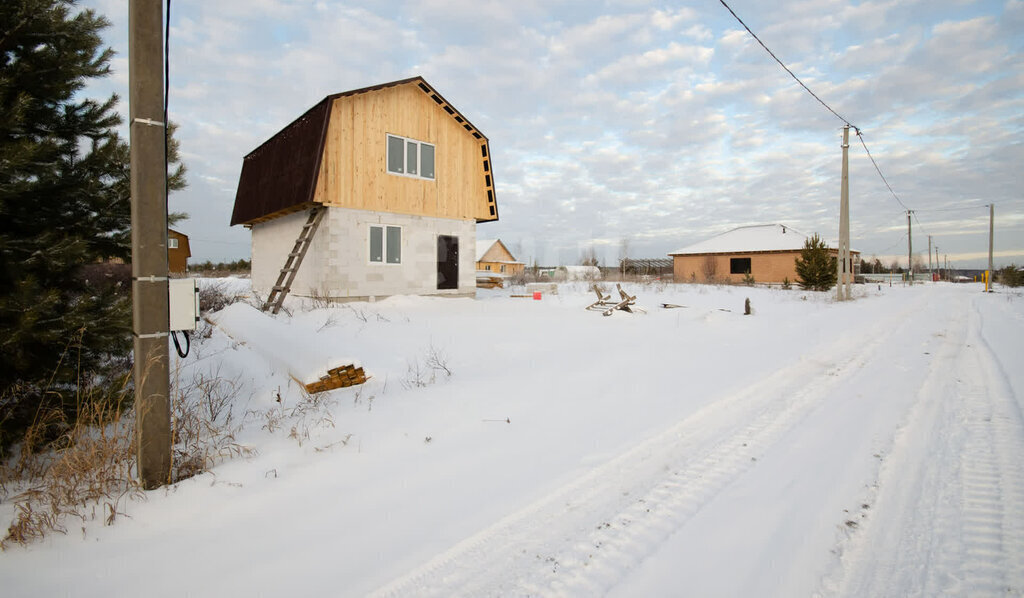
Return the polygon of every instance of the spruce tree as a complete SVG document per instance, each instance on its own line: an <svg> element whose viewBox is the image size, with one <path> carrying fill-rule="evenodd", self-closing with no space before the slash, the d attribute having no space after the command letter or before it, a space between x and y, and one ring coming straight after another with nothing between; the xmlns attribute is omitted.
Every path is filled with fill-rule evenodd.
<svg viewBox="0 0 1024 598"><path fill-rule="evenodd" d="M127 263L130 258L130 163L128 146L115 130L122 120L115 110L117 95L100 102L80 96L88 80L108 75L112 49L102 47L101 31L110 23L92 10L77 10L73 0L4 0L0 5L0 331L0 452L11 439L10 422L44 396L67 400L85 383L102 383L113 363L126 360L130 351L130 285L126 271L112 277L111 262ZM184 187L184 169L178 166L168 188Z"/></svg>
<svg viewBox="0 0 1024 598"><path fill-rule="evenodd" d="M829 255L828 248L816 233L812 237L806 240L800 256L795 262L797 276L800 287L806 290L824 291L836 284L838 276L837 271L837 260Z"/></svg>

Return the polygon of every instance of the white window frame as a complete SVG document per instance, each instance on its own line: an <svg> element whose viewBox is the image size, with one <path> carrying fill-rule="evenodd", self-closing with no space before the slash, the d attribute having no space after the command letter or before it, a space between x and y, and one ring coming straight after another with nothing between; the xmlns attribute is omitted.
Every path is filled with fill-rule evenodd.
<svg viewBox="0 0 1024 598"><path fill-rule="evenodd" d="M168 239L168 249L178 249L178 239L176 238L172 237Z"/></svg>
<svg viewBox="0 0 1024 598"><path fill-rule="evenodd" d="M402 249L404 237L404 227L397 225L380 223L382 224L370 224L367 229L367 261L370 265L399 266L402 264ZM391 255L389 251L388 236L389 229L397 229L399 237L397 261L390 261ZM381 260L373 260L372 231L373 228L381 229L381 239L382 245Z"/></svg>
<svg viewBox="0 0 1024 598"><path fill-rule="evenodd" d="M432 181L436 180L437 153L436 145L414 139L388 133L385 146L386 150L385 162L385 166L387 173L393 175ZM391 162L391 138L402 140L402 171L398 172L391 170L390 166ZM423 146L430 147L433 151L434 159L432 176L425 176L422 174L423 158ZM408 155L410 146L416 146L416 158L415 173L409 173Z"/></svg>

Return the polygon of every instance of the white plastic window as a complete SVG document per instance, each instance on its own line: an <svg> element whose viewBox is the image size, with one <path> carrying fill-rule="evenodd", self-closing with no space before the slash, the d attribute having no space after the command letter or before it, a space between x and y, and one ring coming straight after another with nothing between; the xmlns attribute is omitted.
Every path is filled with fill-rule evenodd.
<svg viewBox="0 0 1024 598"><path fill-rule="evenodd" d="M389 173L418 178L434 180L435 176L435 146L424 142L389 134L387 138L387 169Z"/></svg>

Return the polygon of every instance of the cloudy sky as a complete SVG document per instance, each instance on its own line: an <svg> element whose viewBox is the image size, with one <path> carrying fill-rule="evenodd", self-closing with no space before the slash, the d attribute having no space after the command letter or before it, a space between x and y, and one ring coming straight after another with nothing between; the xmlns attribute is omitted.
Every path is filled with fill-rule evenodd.
<svg viewBox="0 0 1024 598"><path fill-rule="evenodd" d="M249 231L228 225L243 156L328 94L421 74L490 138L501 221L478 226L478 237L503 239L521 260L543 264L576 263L582 251L593 246L604 262L615 264L625 250L631 257L664 257L671 251L745 224L780 223L833 240L838 234L842 123L786 74L717 0L653 3L639 1L447 0L352 2L285 0L174 0L171 6L170 118L177 123L191 187L172 196L170 208L192 216L177 227L191 236L194 259L226 260L249 256ZM995 263L1024 263L1024 1L918 0L847 1L843 0L727 0L739 16L817 95L857 128L899 200L890 193L855 136L850 148L851 244L866 257L907 260L907 207L914 210L913 248L927 262L928 236L957 267L982 267L987 261L989 203L995 203ZM106 41L116 52L113 76L88 88L91 95L121 94L127 115L128 14L125 0L80 1L111 19Z"/></svg>

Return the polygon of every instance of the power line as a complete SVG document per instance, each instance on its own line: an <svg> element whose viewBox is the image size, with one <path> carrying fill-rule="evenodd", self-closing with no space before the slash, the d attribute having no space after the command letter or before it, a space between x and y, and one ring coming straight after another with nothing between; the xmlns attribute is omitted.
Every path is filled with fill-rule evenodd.
<svg viewBox="0 0 1024 598"><path fill-rule="evenodd" d="M928 235L927 231L924 228L917 216L917 214L915 210L908 210L909 213L913 215L914 222L915 221L916 221L922 233Z"/></svg>
<svg viewBox="0 0 1024 598"><path fill-rule="evenodd" d="M892 196L897 202L908 214L912 214L914 219L925 234L927 233L917 216L916 210L912 210L901 200L887 180L866 144L862 131L830 106L816 94L789 68L782 62L736 13L724 0L718 0L759 44L796 82L826 109L849 127L853 128L875 170ZM933 212L978 209L976 207L927 210L925 212Z"/></svg>
<svg viewBox="0 0 1024 598"><path fill-rule="evenodd" d="M915 212L929 213L936 212L943 212L962 211L982 209L988 209L990 204L986 204L982 206L976 206L956 208L942 208L919 210L915 210Z"/></svg>
<svg viewBox="0 0 1024 598"><path fill-rule="evenodd" d="M845 124L853 128L876 171L892 195L905 211L911 211L898 197L882 173L878 165L867 146L860 128L854 125L832 108L818 96L793 73L758 37L728 5L724 0L718 0L762 47L792 78L823 106Z"/></svg>
<svg viewBox="0 0 1024 598"><path fill-rule="evenodd" d="M865 143L862 132L857 128L856 133L860 141L876 171L892 195L905 211L911 211L896 194L882 173L877 163Z"/></svg>
<svg viewBox="0 0 1024 598"><path fill-rule="evenodd" d="M850 126L856 130L859 136L859 129L838 113L819 97L792 72L758 37L728 5L724 0L719 1L761 46L790 76L813 97L822 105L845 124Z"/></svg>

